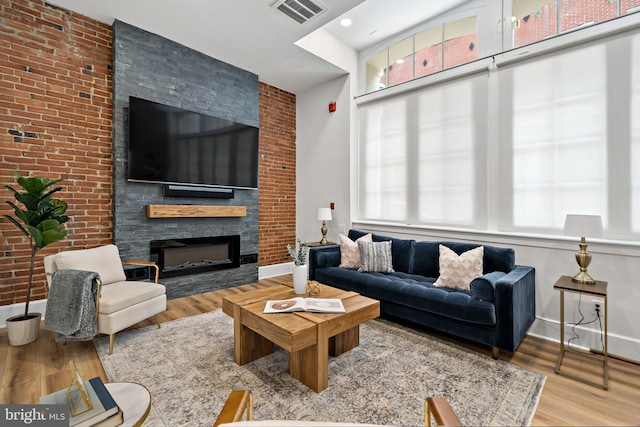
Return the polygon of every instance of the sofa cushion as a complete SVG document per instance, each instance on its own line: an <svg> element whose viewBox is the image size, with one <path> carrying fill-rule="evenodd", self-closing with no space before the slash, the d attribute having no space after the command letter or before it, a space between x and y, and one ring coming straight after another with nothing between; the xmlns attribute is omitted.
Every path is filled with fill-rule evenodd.
<svg viewBox="0 0 640 427"><path fill-rule="evenodd" d="M379 242L369 242L358 240L358 245L360 249L361 264L358 271L363 272L369 271L374 272L390 273L393 272L392 260L391 241Z"/></svg>
<svg viewBox="0 0 640 427"><path fill-rule="evenodd" d="M362 295L379 300L383 311L387 302L420 310L471 323L485 325L494 325L496 321L495 305L490 302L480 300L472 296L470 292L432 286L435 279L401 272L388 273L370 272L363 272L335 267L328 267L316 270L316 280L322 283L342 289L358 292Z"/></svg>
<svg viewBox="0 0 640 427"><path fill-rule="evenodd" d="M498 271L508 273L516 268L515 259L515 251L511 248L504 248L485 245L483 273L488 273Z"/></svg>
<svg viewBox="0 0 640 427"><path fill-rule="evenodd" d="M101 296L99 310L100 314L110 314L121 310L125 308L151 299L155 297L166 294L166 289L164 285L149 282L129 281L121 281L101 287Z"/></svg>
<svg viewBox="0 0 640 427"><path fill-rule="evenodd" d="M439 260L440 274L434 285L440 287L447 287L465 290L469 290L471 281L482 274L484 247L481 246L465 252L459 255L444 245L439 245Z"/></svg>
<svg viewBox="0 0 640 427"><path fill-rule="evenodd" d="M371 239L375 242L391 241L392 259L393 267L394 271L399 272L411 273L411 263L413 259L413 247L416 242L416 240L395 238L381 235L373 234ZM348 234L351 239L355 240L368 233L355 229L351 229Z"/></svg>
<svg viewBox="0 0 640 427"><path fill-rule="evenodd" d="M421 241L415 243L413 253L413 261L411 264L411 269L409 273L421 275L429 277L438 277L439 273L439 242L431 242Z"/></svg>
<svg viewBox="0 0 640 427"><path fill-rule="evenodd" d="M495 285L497 281L507 274L503 272L491 272L478 277L473 280L470 285L470 290L472 295L477 298L481 300L488 301L494 301L495 295Z"/></svg>
<svg viewBox="0 0 640 427"><path fill-rule="evenodd" d="M367 234L370 234L366 232L361 230L354 229L350 229L348 233L348 237L352 240L354 241Z"/></svg>
<svg viewBox="0 0 640 427"><path fill-rule="evenodd" d="M357 242L361 241L366 242L372 242L372 234L367 234L359 238L355 242L348 237L340 234L340 246L341 262L339 266L342 268L354 268L356 269L360 267L361 263L360 249Z"/></svg>
<svg viewBox="0 0 640 427"><path fill-rule="evenodd" d="M126 278L117 246L110 244L94 248L79 250L73 250L61 252L55 256L55 262L57 269L71 269L97 272L103 285L126 280Z"/></svg>
<svg viewBox="0 0 640 427"><path fill-rule="evenodd" d="M412 258L413 245L416 241L388 237L373 234L373 241L376 242L390 241L391 243L392 257L393 267L395 271L410 273L410 265Z"/></svg>
<svg viewBox="0 0 640 427"><path fill-rule="evenodd" d="M482 246L477 244L457 242L430 242L422 241L415 243L413 250L413 260L411 264L412 268L408 273L424 275L430 277L437 277L439 274L439 245L441 244L451 249L459 255L467 251ZM501 271L507 273L515 269L515 253L513 249L484 245L483 269L482 274L497 271Z"/></svg>

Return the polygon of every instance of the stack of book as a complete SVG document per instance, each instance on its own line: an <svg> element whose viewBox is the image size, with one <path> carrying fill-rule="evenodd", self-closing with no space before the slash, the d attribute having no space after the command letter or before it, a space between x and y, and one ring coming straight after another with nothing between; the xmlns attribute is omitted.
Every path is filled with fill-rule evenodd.
<svg viewBox="0 0 640 427"><path fill-rule="evenodd" d="M88 397L92 404L92 408L89 410L70 417L69 427L104 427L117 426L123 423L123 414L104 384L100 377L96 377L84 382ZM40 397L40 404L65 404L69 405L68 390L65 389Z"/></svg>

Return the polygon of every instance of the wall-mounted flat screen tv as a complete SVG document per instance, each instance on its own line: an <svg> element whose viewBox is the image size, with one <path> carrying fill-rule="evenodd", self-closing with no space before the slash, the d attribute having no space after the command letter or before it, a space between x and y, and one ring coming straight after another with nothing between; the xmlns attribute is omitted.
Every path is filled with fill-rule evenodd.
<svg viewBox="0 0 640 427"><path fill-rule="evenodd" d="M255 189L258 185L258 128L224 119L178 108L134 97L129 97L129 129L127 178L131 181L141 182Z"/></svg>

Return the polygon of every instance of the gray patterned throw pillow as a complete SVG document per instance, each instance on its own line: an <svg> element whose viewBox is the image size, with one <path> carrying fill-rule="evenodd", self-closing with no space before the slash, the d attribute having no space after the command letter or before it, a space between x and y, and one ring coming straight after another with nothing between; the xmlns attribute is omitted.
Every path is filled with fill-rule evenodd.
<svg viewBox="0 0 640 427"><path fill-rule="evenodd" d="M391 241L377 242L370 242L358 241L358 245L360 250L361 264L358 271L363 272L375 272L390 273L394 272L392 265Z"/></svg>

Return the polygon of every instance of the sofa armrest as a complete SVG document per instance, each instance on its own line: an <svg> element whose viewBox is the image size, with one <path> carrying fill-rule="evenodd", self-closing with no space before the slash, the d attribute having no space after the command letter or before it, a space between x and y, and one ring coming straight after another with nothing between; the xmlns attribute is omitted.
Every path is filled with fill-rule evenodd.
<svg viewBox="0 0 640 427"><path fill-rule="evenodd" d="M315 273L317 268L326 267L336 267L340 265L341 259L340 245L330 245L326 246L309 247L309 280L316 280Z"/></svg>
<svg viewBox="0 0 640 427"><path fill-rule="evenodd" d="M516 266L516 268L496 282L495 297L496 321L496 347L512 352L516 350L535 318L536 307L535 302L535 268L526 266Z"/></svg>

